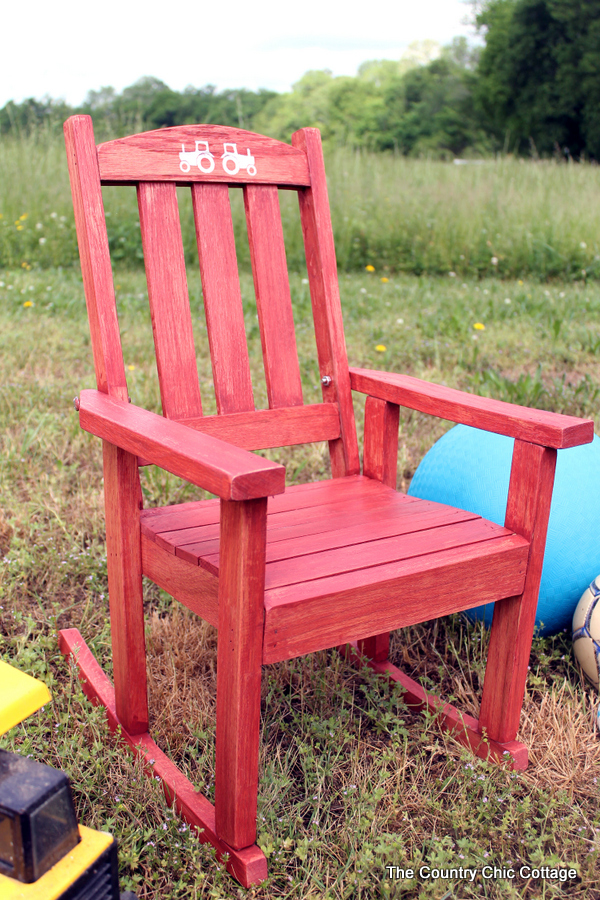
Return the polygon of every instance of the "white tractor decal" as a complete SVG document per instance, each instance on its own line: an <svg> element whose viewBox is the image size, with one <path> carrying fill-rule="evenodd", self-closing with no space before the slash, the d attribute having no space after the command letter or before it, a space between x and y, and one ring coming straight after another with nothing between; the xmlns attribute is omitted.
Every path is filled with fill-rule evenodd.
<svg viewBox="0 0 600 900"><path fill-rule="evenodd" d="M189 172L192 165L197 165L200 171L206 174L210 173L214 170L215 164L215 160L213 154L209 151L208 141L195 140L195 150L186 152L184 143L182 145L182 150L179 154L180 164L180 170L186 173Z"/></svg>
<svg viewBox="0 0 600 900"><path fill-rule="evenodd" d="M223 143L224 152L221 157L224 171L231 175L237 174L240 169L246 169L250 176L256 175L255 159L251 154L248 147L246 155L238 153L236 143Z"/></svg>
<svg viewBox="0 0 600 900"><path fill-rule="evenodd" d="M210 174L215 169L215 157L209 148L208 141L202 140L195 140L195 151L186 151L184 143L179 154L180 170L185 173L189 172L192 166L196 166L204 174ZM245 169L250 176L255 176L257 172L255 157L251 155L250 149L248 147L245 154L238 152L236 143L223 143L224 153L220 156L223 170L229 175L237 175L239 171Z"/></svg>

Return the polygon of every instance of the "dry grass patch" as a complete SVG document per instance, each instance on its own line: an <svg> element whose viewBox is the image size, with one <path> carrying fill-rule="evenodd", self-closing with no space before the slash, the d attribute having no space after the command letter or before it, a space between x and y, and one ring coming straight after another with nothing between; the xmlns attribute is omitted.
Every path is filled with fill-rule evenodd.
<svg viewBox="0 0 600 900"><path fill-rule="evenodd" d="M526 693L519 733L521 738L530 748L530 764L525 776L541 788L565 791L571 799L577 797L585 801L597 794L600 775L600 742L595 724L598 701L597 693L574 684L565 679L561 685L553 685L543 693Z"/></svg>

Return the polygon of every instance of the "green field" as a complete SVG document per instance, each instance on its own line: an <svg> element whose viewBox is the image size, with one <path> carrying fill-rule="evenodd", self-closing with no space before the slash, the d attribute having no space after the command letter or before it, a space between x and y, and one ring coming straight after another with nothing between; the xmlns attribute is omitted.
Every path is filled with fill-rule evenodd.
<svg viewBox="0 0 600 900"><path fill-rule="evenodd" d="M87 321L78 271L50 266L33 254L0 273L0 655L48 682L55 701L1 740L1 745L65 769L71 777L82 823L112 831L121 843L121 884L152 900L182 898L433 898L597 897L600 824L598 779L600 744L591 726L597 695L583 686L573 664L569 635L535 640L520 737L531 745L531 768L520 776L471 758L430 720L407 713L400 696L367 673L356 673L331 651L265 669L258 841L269 857L269 882L248 894L217 866L212 856L164 805L157 783L147 779L106 732L102 712L91 707L57 649L56 628L78 626L106 671L111 673L99 442L80 430L71 398L94 383ZM380 256L366 255L375 272L342 272L341 289L350 364L401 371L508 400L593 417L600 427L600 284L592 277L548 281L464 275L457 264L442 276L400 274ZM212 796L216 634L148 584L147 621L151 696L156 737L207 796ZM423 683L476 714L487 640L486 631L455 616L395 634L392 658ZM430 221L417 202L437 211L437 247L473 248L458 237L470 224L457 179L469 177L489 199L474 211L473 218L508 204L484 181L484 169L398 162L397 177L410 174L414 220ZM159 409L144 275L130 266L115 273L130 393L134 402ZM565 889L553 881L397 882L387 879L385 866L505 866L520 863L575 866L581 880ZM400 425L399 486L406 488L424 452L449 425L406 411ZM299 270L291 278L305 400L319 397L307 287ZM70 213L57 175L53 197L30 194L10 212L11 223L27 211L26 228L49 228L70 233ZM286 464L289 483L328 476L325 445L269 452ZM597 203L560 197L566 242L575 249L580 238L595 253L593 221ZM151 467L142 475L146 504L165 504L199 496L195 489ZM189 276L203 401L211 412L210 376L199 277ZM395 214L368 204L366 198L386 195L372 172L362 169L360 221L368 222L373 243ZM251 277L244 274L242 288L258 407L264 399ZM559 191L560 179L597 178L596 169L548 166L538 186L540 196ZM542 170L509 161L489 164L493 172L536 179ZM341 155L334 163L332 198L339 222L344 205L344 182L336 181ZM447 194L435 201L435 183L456 196L456 231ZM532 196L521 196L516 182L513 202L534 209ZM561 235L560 217L548 230ZM337 245L350 247L342 229Z"/></svg>

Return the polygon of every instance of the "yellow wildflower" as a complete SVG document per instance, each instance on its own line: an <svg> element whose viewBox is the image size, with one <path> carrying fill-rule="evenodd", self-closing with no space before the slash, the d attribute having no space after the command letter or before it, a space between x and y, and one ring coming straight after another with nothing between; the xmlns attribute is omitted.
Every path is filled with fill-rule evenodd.
<svg viewBox="0 0 600 900"><path fill-rule="evenodd" d="M135 370L136 366L133 364L129 364L127 368L128 368L129 371L131 371Z"/></svg>
<svg viewBox="0 0 600 900"><path fill-rule="evenodd" d="M376 272L375 271L375 267L369 264L370 265L365 266L365 270L370 273Z"/></svg>
<svg viewBox="0 0 600 900"><path fill-rule="evenodd" d="M387 283L389 282L389 278L385 277L381 277L380 281L383 283Z"/></svg>
<svg viewBox="0 0 600 900"><path fill-rule="evenodd" d="M27 215L29 214L25 213L18 218L23 221L24 220L29 216Z"/></svg>
<svg viewBox="0 0 600 900"><path fill-rule="evenodd" d="M19 224L16 229L16 230L20 231L24 229L24 226Z"/></svg>
<svg viewBox="0 0 600 900"><path fill-rule="evenodd" d="M483 323L477 322L473 325L473 329L480 331L485 330L485 326Z"/></svg>
<svg viewBox="0 0 600 900"><path fill-rule="evenodd" d="M24 308L25 307L31 307L33 306L33 302L30 300L28 300L23 303Z"/></svg>
<svg viewBox="0 0 600 900"><path fill-rule="evenodd" d="M382 344L378 344L377 346L376 344L375 350L378 352L385 352L387 348L386 346Z"/></svg>

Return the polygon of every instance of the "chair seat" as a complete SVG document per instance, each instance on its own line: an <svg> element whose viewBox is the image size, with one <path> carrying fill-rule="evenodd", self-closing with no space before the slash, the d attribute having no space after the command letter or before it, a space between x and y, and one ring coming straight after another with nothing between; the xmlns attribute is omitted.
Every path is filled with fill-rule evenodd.
<svg viewBox="0 0 600 900"><path fill-rule="evenodd" d="M272 662L439 616L520 593L523 587L529 547L527 540L473 513L401 494L375 480L362 476L347 477L291 487L285 493L269 499L267 526L264 662ZM219 570L219 500L211 500L145 510L141 514L142 535L167 552L193 567L198 566L215 577Z"/></svg>

